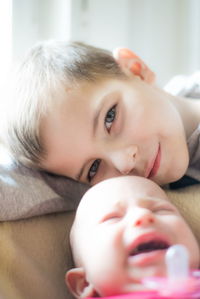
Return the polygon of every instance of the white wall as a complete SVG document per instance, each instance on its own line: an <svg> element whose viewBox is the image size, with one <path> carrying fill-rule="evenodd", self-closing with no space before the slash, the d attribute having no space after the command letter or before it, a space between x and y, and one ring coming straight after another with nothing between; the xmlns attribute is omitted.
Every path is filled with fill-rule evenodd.
<svg viewBox="0 0 200 299"><path fill-rule="evenodd" d="M199 46L200 42L200 1L192 0L169 0L165 1L153 0L150 1L144 0L138 1L130 1L131 6L130 13L130 19L132 18L129 28L129 35L133 37L130 42L130 46L136 51L142 55L145 60L149 63L159 76L161 84L167 81L174 74L184 73L188 74L200 67L200 50Z"/></svg>
<svg viewBox="0 0 200 299"><path fill-rule="evenodd" d="M11 19L12 21L12 4L11 0L6 0L8 1L0 1L0 35L1 39L0 54L0 89L4 84L4 80L5 80L8 73L11 65L12 53L12 37L11 39L12 33L12 24Z"/></svg>
<svg viewBox="0 0 200 299"><path fill-rule="evenodd" d="M71 25L71 0L13 0L13 36L12 34L13 42L13 56L14 62L22 57L27 50L31 46L38 41L45 39L55 39L53 38L62 39L68 39L70 35Z"/></svg>
<svg viewBox="0 0 200 299"><path fill-rule="evenodd" d="M97 46L103 47L111 50L118 46L130 47L144 59L157 74L159 84L164 85L172 76L180 73L184 73L188 74L200 67L200 0L13 0L13 39L14 59L18 59L27 49L37 41L43 39L55 38L81 40Z"/></svg>
<svg viewBox="0 0 200 299"><path fill-rule="evenodd" d="M72 20L72 38L90 43L96 46L105 47L111 49L116 46L123 45L127 42L128 38L129 20L128 22L129 6L129 0L76 0L73 1Z"/></svg>
<svg viewBox="0 0 200 299"><path fill-rule="evenodd" d="M200 0L101 0L73 0L72 38L85 41L94 45L111 49L118 46L123 46L130 47L144 59L154 70L157 74L158 82L162 85L168 81L173 75L181 73L189 73L200 67Z"/></svg>
<svg viewBox="0 0 200 299"><path fill-rule="evenodd" d="M188 5L188 12L187 19L188 23L187 24L188 29L187 34L187 45L188 51L190 54L189 58L186 52L186 58L188 58L188 67L190 71L192 71L198 68L200 68L200 1L198 0L192 0L187 3Z"/></svg>

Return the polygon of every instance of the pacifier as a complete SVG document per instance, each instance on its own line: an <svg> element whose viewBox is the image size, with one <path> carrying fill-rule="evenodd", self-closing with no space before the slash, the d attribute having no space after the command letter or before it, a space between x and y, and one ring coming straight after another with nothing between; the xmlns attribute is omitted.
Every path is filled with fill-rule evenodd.
<svg viewBox="0 0 200 299"><path fill-rule="evenodd" d="M167 278L159 277L148 277L143 280L144 285L149 289L157 291L161 298L179 298L183 299L190 298L200 298L200 271L196 270L197 271L189 271L189 255L187 249L182 245L177 244L172 246L168 249L166 254L165 259L167 270Z"/></svg>

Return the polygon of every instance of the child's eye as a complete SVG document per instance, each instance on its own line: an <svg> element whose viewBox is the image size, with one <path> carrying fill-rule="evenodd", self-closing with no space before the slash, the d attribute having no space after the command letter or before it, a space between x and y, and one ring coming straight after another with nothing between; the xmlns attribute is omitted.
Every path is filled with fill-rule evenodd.
<svg viewBox="0 0 200 299"><path fill-rule="evenodd" d="M105 117L104 124L105 122L105 126L108 132L110 132L111 126L112 128L112 123L114 122L116 115L116 105L114 105L107 113Z"/></svg>
<svg viewBox="0 0 200 299"><path fill-rule="evenodd" d="M97 172L100 164L101 162L101 160L100 159L96 159L93 163L88 172L88 173L87 177L89 182L91 182L92 178L93 179Z"/></svg>

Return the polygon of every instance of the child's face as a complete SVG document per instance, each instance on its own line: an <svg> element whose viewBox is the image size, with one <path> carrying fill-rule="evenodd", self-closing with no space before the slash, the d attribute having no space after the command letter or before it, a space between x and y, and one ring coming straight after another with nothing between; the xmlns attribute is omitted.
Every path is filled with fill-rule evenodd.
<svg viewBox="0 0 200 299"><path fill-rule="evenodd" d="M141 289L141 279L147 276L161 276L166 274L164 258L168 247L175 244L184 244L190 253L190 264L191 268L197 268L199 265L199 251L197 243L191 231L177 210L168 200L164 192L156 185L152 181L142 178L129 176L108 180L97 185L86 193L81 203L77 213L77 224L75 233L78 244L75 250L76 255L78 250L80 257L79 261L86 273L86 280L91 283L98 293L102 296L106 296L134 291Z"/></svg>
<svg viewBox="0 0 200 299"><path fill-rule="evenodd" d="M101 82L94 84L83 85L79 88L66 90L66 98L61 105L55 105L42 124L42 137L47 153L47 157L42 166L50 171L92 184L96 183L107 178L130 174L146 177L151 179L159 184L163 184L177 180L185 173L188 165L188 153L184 129L180 116L172 102L172 96L167 94L163 91L146 83L136 76L134 78L125 80L107 79Z"/></svg>

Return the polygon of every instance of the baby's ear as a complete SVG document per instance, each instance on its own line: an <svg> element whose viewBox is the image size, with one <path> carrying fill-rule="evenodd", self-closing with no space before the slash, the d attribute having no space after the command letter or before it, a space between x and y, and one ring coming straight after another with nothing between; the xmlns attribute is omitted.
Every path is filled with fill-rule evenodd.
<svg viewBox="0 0 200 299"><path fill-rule="evenodd" d="M113 56L121 67L124 72L128 75L132 75L133 74L140 77L141 79L150 84L153 84L155 81L155 75L153 71L143 62L141 58L136 55L135 53L130 50L126 48L117 48L113 50Z"/></svg>
<svg viewBox="0 0 200 299"><path fill-rule="evenodd" d="M75 298L79 299L80 298L96 297L98 295L97 294L91 283L87 282L85 275L85 272L83 268L75 268L68 270L65 276L65 281L68 288Z"/></svg>

